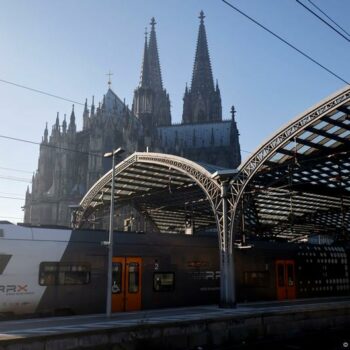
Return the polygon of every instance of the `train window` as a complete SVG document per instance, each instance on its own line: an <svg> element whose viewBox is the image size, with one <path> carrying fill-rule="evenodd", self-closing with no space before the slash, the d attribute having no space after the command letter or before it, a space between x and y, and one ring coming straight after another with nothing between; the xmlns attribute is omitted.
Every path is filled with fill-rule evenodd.
<svg viewBox="0 0 350 350"><path fill-rule="evenodd" d="M278 264L277 267L277 272L278 286L280 287L284 287L285 285L284 266L284 264Z"/></svg>
<svg viewBox="0 0 350 350"><path fill-rule="evenodd" d="M287 275L288 285L289 287L294 286L294 265L291 264L287 264Z"/></svg>
<svg viewBox="0 0 350 350"><path fill-rule="evenodd" d="M250 287L268 287L269 285L269 273L266 271L246 271L244 274L244 282L245 286Z"/></svg>
<svg viewBox="0 0 350 350"><path fill-rule="evenodd" d="M43 262L40 264L39 275L39 284L42 285L56 285L57 283L58 267L58 263L54 262Z"/></svg>
<svg viewBox="0 0 350 350"><path fill-rule="evenodd" d="M128 292L131 293L137 293L139 290L139 264L137 263L129 263L128 266Z"/></svg>
<svg viewBox="0 0 350 350"><path fill-rule="evenodd" d="M2 274L8 264L9 261L12 256L13 255L1 254L0 255L0 274Z"/></svg>
<svg viewBox="0 0 350 350"><path fill-rule="evenodd" d="M77 285L86 284L90 283L90 279L91 269L89 264L71 263L47 262L41 262L39 270L39 285Z"/></svg>
<svg viewBox="0 0 350 350"><path fill-rule="evenodd" d="M113 294L117 294L121 293L122 287L121 289L122 277L122 264L120 263L114 263L113 261L112 268L112 292Z"/></svg>
<svg viewBox="0 0 350 350"><path fill-rule="evenodd" d="M154 290L157 291L172 291L174 290L175 282L175 273L171 272L165 273L156 272L155 274L154 272Z"/></svg>

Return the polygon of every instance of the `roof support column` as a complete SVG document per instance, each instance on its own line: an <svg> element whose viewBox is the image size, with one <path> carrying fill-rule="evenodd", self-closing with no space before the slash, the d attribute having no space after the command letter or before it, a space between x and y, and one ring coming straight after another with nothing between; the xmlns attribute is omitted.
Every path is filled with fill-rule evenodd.
<svg viewBox="0 0 350 350"><path fill-rule="evenodd" d="M221 199L219 205L222 209L216 212L218 218L221 240L220 249L220 267L221 271L220 290L220 307L227 308L234 308L236 305L235 280L234 252L232 243L231 234L232 236L230 221L228 215L229 215L228 204L228 193L229 181L225 180L220 182L221 190Z"/></svg>

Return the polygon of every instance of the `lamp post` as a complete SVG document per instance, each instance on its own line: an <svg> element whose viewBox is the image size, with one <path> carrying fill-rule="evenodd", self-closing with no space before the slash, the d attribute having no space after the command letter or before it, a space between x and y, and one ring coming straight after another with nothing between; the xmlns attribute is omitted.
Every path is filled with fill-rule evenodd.
<svg viewBox="0 0 350 350"><path fill-rule="evenodd" d="M113 246L113 229L114 207L114 201L115 179L115 156L119 155L126 151L119 147L119 148L110 152L104 154L104 158L108 158L112 157L112 169L111 192L110 210L109 225L109 240L105 243L108 247L108 253L107 284L107 291L106 312L106 316L111 318L111 314L112 280L112 268Z"/></svg>

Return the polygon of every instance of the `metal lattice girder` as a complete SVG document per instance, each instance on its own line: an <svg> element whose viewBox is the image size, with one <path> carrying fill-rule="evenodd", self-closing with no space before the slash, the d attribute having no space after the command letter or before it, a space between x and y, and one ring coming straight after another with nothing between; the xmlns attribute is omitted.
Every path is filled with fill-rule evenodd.
<svg viewBox="0 0 350 350"><path fill-rule="evenodd" d="M176 217L183 225L185 213L178 205L183 204L194 207L197 219L196 224L204 227L215 220L215 209L220 201L220 185L211 178L211 173L196 163L180 157L164 154L148 153L134 153L115 167L116 181L116 187L114 195L118 204L131 201L138 202L138 206L142 212L146 212L154 220L158 219L158 226L167 227L163 224L167 219L172 223ZM106 174L90 189L81 202L81 210L78 217L80 224L92 214L97 206L103 203L108 204L111 194L110 188L112 172ZM165 197L169 198L168 208L159 209L159 201ZM211 215L213 219L208 218L208 203L213 211ZM177 211L177 215L173 214L171 210Z"/></svg>
<svg viewBox="0 0 350 350"><path fill-rule="evenodd" d="M288 217L289 206L293 206L293 210L297 216L310 216L313 212L328 206L343 205L348 202L347 198L350 188L350 164L349 160L350 148L350 108L350 88L346 87L303 113L277 132L266 142L255 151L253 155L240 166L238 175L231 181L231 194L232 200L231 217L231 230L233 231L240 217L240 202L248 185L252 189L257 189L254 197L255 205L260 222L284 220ZM288 188L285 200L275 192L279 189L283 190ZM342 203L338 200L342 196Z"/></svg>

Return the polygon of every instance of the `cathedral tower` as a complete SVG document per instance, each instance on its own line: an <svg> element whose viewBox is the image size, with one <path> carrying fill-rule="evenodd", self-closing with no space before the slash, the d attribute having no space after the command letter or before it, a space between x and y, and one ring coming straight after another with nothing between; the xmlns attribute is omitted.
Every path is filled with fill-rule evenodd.
<svg viewBox="0 0 350 350"><path fill-rule="evenodd" d="M220 91L218 85L214 86L213 78L205 28L204 21L205 16L202 10L199 17L200 21L194 65L193 70L191 89L186 88L184 96L184 100L182 121L186 124L193 123L201 123L221 121L222 119L222 111Z"/></svg>
<svg viewBox="0 0 350 350"><path fill-rule="evenodd" d="M76 112L73 105L69 119L65 115L61 125L58 113L50 135L46 124L40 148L38 168L32 179L32 190L28 189L25 196L25 222L37 225L69 225L71 216L69 206L78 204L86 192L112 165L100 155L120 145L130 154L136 151L144 151L147 146L151 146L151 151L162 152L182 156L191 160L224 167L237 167L240 162L239 134L235 118L236 111L233 106L231 119L222 120L221 99L218 84L214 83L209 55L203 11L201 13L192 79L190 88L186 87L182 120L182 124L171 124L170 104L169 96L163 86L155 27L156 23L153 17L150 24L150 31L145 37L140 81L134 92L132 110L112 91L110 78L108 82L109 87L101 103L97 102L95 107L94 97L90 109L86 100L82 116L83 128L79 132L76 125ZM88 225L101 228L108 224L102 210L100 215L96 215ZM130 209L126 208L123 215L130 215ZM121 230L122 225L116 227Z"/></svg>
<svg viewBox="0 0 350 350"><path fill-rule="evenodd" d="M150 24L151 26L151 32L148 40L146 32L145 37L145 41L142 66L139 86L134 92L134 96L132 108L132 112L141 120L143 125L146 139L146 145L151 145L151 137L155 134L157 126L166 126L171 125L170 103L169 96L163 87L156 35L155 28L156 21L153 17ZM147 137L150 140L147 142Z"/></svg>

